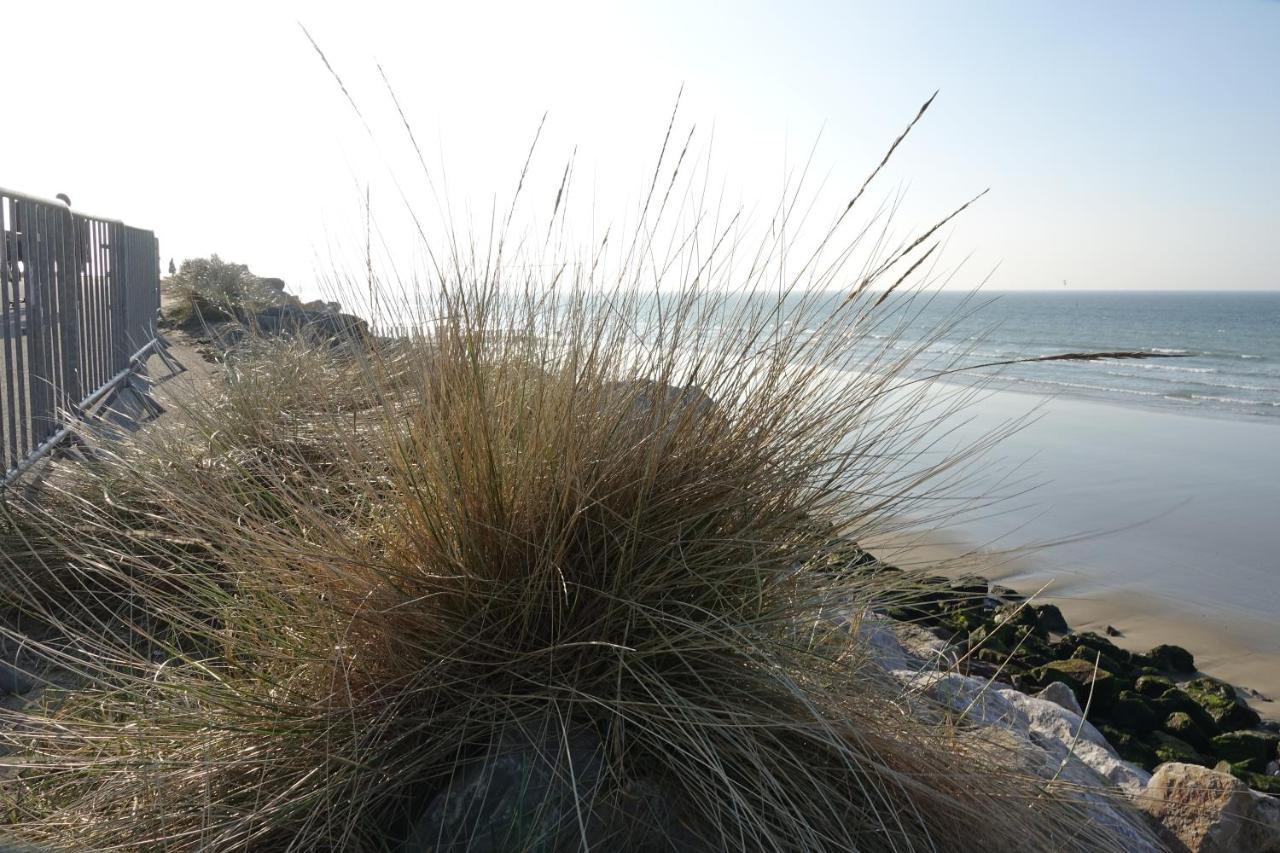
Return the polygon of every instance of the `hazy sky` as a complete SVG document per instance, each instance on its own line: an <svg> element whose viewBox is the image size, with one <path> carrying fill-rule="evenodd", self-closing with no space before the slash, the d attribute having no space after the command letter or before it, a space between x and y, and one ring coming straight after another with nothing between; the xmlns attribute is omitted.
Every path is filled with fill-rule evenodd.
<svg viewBox="0 0 1280 853"><path fill-rule="evenodd" d="M546 207L575 144L577 194L600 221L622 217L648 176L677 90L684 84L683 119L697 125L697 144L729 178L722 204L767 208L817 140L813 176L834 197L846 198L927 96L941 88L938 100L877 188L880 199L903 190L902 226L921 225L988 186L992 191L952 230L948 252L955 260L973 254L959 283L972 284L993 268L996 287L1280 289L1280 3L1263 0L1184 2L918 2L370 3L7 3L0 46L0 186L47 196L66 191L79 208L157 230L163 259L219 253L314 296L316 272L360 245L362 187L368 182L391 255L408 265L417 251L398 221L404 205L389 172L419 211L436 208L375 69L382 62L436 175L447 175L454 215L486 222L491 205L508 200L540 116L549 113L529 189ZM308 28L345 79L378 138L371 142L297 24Z"/></svg>

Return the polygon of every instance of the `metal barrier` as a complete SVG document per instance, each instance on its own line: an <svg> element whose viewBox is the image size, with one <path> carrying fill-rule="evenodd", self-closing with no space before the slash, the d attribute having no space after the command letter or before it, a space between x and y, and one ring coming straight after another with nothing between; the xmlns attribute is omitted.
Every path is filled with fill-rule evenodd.
<svg viewBox="0 0 1280 853"><path fill-rule="evenodd" d="M61 203L0 189L0 365L0 486L6 486L70 434L68 420L106 398L133 374L152 349L160 349L156 323L159 307L159 255L155 234L116 221L79 213Z"/></svg>

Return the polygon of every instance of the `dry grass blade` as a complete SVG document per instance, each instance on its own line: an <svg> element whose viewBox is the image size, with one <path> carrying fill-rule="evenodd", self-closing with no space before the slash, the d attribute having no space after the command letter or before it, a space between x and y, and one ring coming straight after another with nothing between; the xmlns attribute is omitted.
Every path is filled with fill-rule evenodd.
<svg viewBox="0 0 1280 853"><path fill-rule="evenodd" d="M1124 850L1125 838L1089 819L1089 804L1073 790L1045 788L1018 750L979 736L927 703L908 698L876 663L857 629L860 614L913 581L859 570L848 541L874 533L905 508L940 496L964 453L922 465L938 412L920 392L895 393L922 341L902 356L863 346L884 308L844 299L847 245L819 280L785 282L787 246L766 243L750 270L697 251L734 252L719 232L664 243L653 236L671 216L665 200L648 218L645 247L612 260L601 244L538 280L520 247L456 256L439 268L457 271L399 304L401 337L361 349L258 341L230 357L218 392L173 405L171 416L50 487L40 503L14 507L1 557L9 640L26 639L51 672L72 673L79 689L46 692L44 704L3 713L0 736L18 776L0 787L8 828L25 840L99 850L387 851L424 836L438 849L463 849L479 828L429 820L433 805L516 751L549 781L527 825L502 827L506 849L876 851L971 849L976 838L997 849Z"/></svg>
<svg viewBox="0 0 1280 853"><path fill-rule="evenodd" d="M845 213L849 212L858 202L874 179L890 161L898 147L906 138L914 127L923 117L937 96L940 91L935 91L922 105L913 119L889 147L880 162L864 181L860 188L846 205Z"/></svg>

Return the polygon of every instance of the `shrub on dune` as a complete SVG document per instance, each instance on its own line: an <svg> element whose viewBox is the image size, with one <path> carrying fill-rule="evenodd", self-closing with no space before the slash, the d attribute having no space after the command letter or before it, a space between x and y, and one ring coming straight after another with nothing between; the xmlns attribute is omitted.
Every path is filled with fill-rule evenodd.
<svg viewBox="0 0 1280 853"><path fill-rule="evenodd" d="M201 328L204 324L244 318L272 305L290 303L291 297L283 293L279 280L256 277L245 265L227 262L214 255L210 257L184 260L180 268L162 281L162 290L170 303L166 318L179 326Z"/></svg>

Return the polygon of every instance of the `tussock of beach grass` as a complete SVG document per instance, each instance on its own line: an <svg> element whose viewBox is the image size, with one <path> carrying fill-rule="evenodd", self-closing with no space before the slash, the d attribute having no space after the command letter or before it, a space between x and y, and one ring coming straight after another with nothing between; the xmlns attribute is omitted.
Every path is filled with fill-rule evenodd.
<svg viewBox="0 0 1280 853"><path fill-rule="evenodd" d="M48 481L37 502L8 504L1 566L7 638L79 684L0 714L0 738L15 776L0 784L0 822L17 840L69 849L371 851L413 848L431 799L517 734L540 744L578 793L556 822L538 819L508 849L691 850L1124 850L1122 841L1093 819L1081 791L1036 777L1023 754L904 691L874 664L855 627L866 606L906 593L912 577L858 569L849 542L896 522L905 506L944 494L965 454L923 464L922 440L945 413L925 407L922 382L892 394L914 354L886 350L877 364L847 371L848 343L901 303L871 284L901 281L926 242L865 265L864 229L842 239L843 213L817 255L791 266L779 242L764 240L748 268L717 264L716 242L675 241L659 252L649 220L612 268L566 264L564 278L530 283L514 249L444 264L401 313L407 336L366 348L258 340L227 356L224 381L93 459Z"/></svg>
<svg viewBox="0 0 1280 853"><path fill-rule="evenodd" d="M817 371L728 369L742 354L721 351L688 368L703 380L702 392L672 393L684 378L627 366L613 321L579 305L556 335L500 333L484 302L387 356L327 354L297 344L265 342L236 358L219 393L154 425L109 456L82 468L41 506L18 507L5 552L7 603L47 629L44 656L85 683L68 694L45 693L46 706L7 714L5 738L22 773L3 788L13 829L21 838L93 849L385 849L458 766L485 754L512 726L590 731L604 745L606 777L582 816L624 813L629 790L653 785L680 809L664 831L689 833L708 849L919 849L964 847L977 837L1021 838L1020 849L1106 848L1080 804L1022 771L1018 755L907 705L839 618L892 595L902 579L864 573L833 559L833 526L873 529L881 499L849 518L849 493L883 494L898 433L861 435L858 454L839 451L839 439L863 431L871 413L856 402L876 388L824 389Z"/></svg>

